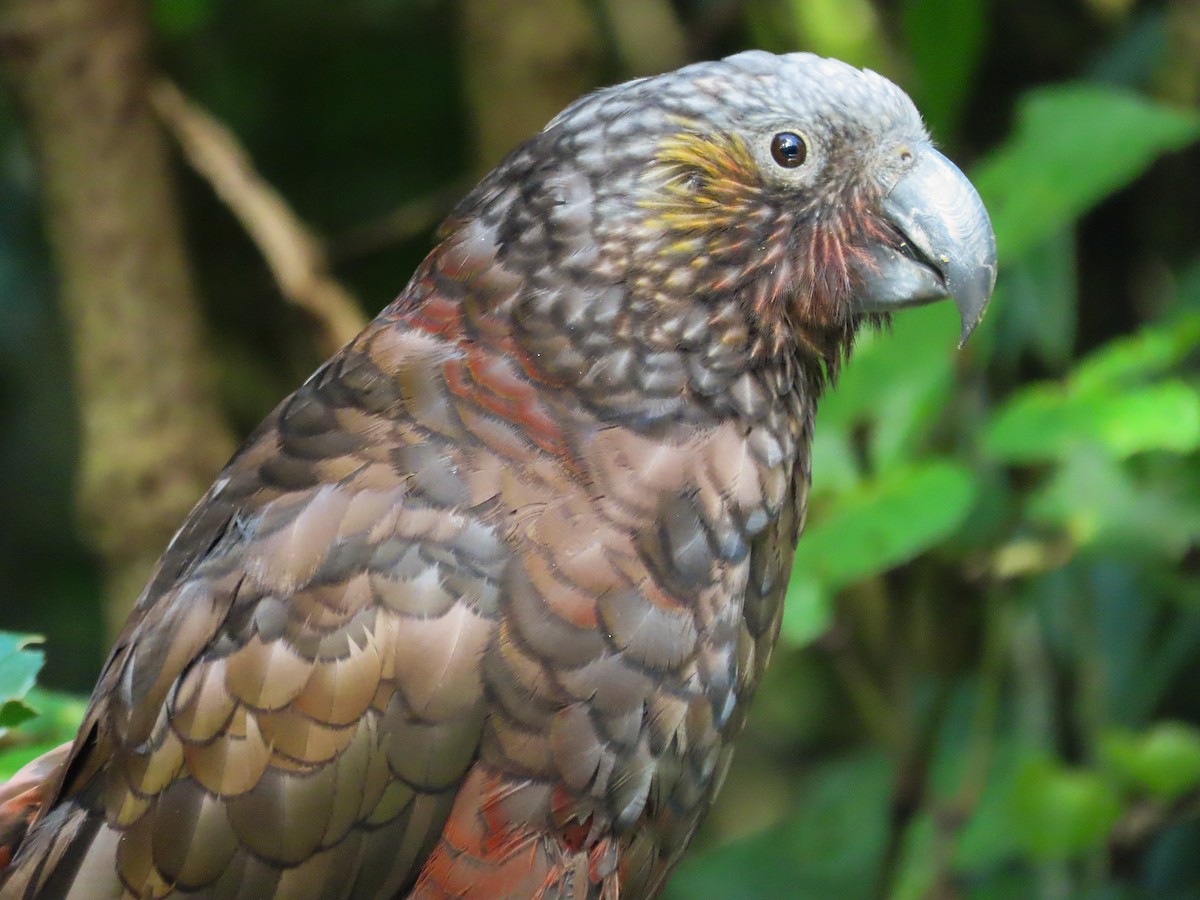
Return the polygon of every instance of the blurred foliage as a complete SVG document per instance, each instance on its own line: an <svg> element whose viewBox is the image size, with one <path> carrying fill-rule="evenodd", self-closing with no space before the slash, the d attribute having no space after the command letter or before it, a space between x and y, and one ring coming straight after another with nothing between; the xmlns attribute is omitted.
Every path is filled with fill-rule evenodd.
<svg viewBox="0 0 1200 900"><path fill-rule="evenodd" d="M888 333L865 334L818 418L809 520L790 587L783 636L720 803L668 891L670 898L1200 898L1200 460L1200 117L1177 87L1200 81L1200 59L1181 28L1200 29L1198 3L869 0L692 0L675 4L694 56L711 56L749 46L817 50L881 69L909 88L937 138L973 177L995 218L1002 274L989 316L961 353L953 309L933 306L898 316ZM377 309L405 282L429 238L363 248L357 227L409 202L434 195L477 166L456 68L454 18L445 4L428 0L269 3L264 0L155 0L162 65L241 136L265 173L308 220L330 236L339 274ZM86 690L100 667L94 571L71 535L69 495L73 432L63 387L69 379L48 287L52 277L36 224L35 181L18 129L0 116L0 451L6 469L0 504L13 539L0 549L4 627L48 634L46 684ZM185 200L232 418L246 430L315 362L305 332L278 300L255 252L204 186L184 173ZM0 635L0 728L39 713L0 739L0 777L71 732L81 702L30 685L44 652L24 638Z"/></svg>
<svg viewBox="0 0 1200 900"><path fill-rule="evenodd" d="M36 717L36 713L26 704L25 697L34 685L36 677L44 661L43 652L36 646L39 638L0 632L0 738L12 728Z"/></svg>
<svg viewBox="0 0 1200 900"><path fill-rule="evenodd" d="M44 663L44 653L40 646L41 637L0 632L0 780L8 778L27 762L72 738L84 711L85 704L82 698L35 687L35 680Z"/></svg>

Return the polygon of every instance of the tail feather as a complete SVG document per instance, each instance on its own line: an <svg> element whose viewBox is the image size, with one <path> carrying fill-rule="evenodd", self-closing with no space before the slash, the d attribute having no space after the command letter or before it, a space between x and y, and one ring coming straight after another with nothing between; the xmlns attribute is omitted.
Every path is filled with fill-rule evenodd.
<svg viewBox="0 0 1200 900"><path fill-rule="evenodd" d="M68 742L38 757L23 767L8 781L0 786L0 883L33 822L39 814L49 794L55 790L73 744Z"/></svg>
<svg viewBox="0 0 1200 900"><path fill-rule="evenodd" d="M5 900L34 900L38 898L54 898L64 900L102 900L121 896L120 883L111 878L80 884L75 877L80 865L96 842L98 832L104 825L104 817L91 813L71 800L54 807L27 838L7 872L0 873L0 899ZM108 850L115 852L115 845Z"/></svg>
<svg viewBox="0 0 1200 900"><path fill-rule="evenodd" d="M104 825L103 817L88 811L76 797L51 807L57 795L73 745L68 743L51 750L26 765L0 788L0 899L5 900L41 897L76 898L79 892L71 892L74 875L96 838L97 829ZM87 896L96 900L108 893L95 880Z"/></svg>

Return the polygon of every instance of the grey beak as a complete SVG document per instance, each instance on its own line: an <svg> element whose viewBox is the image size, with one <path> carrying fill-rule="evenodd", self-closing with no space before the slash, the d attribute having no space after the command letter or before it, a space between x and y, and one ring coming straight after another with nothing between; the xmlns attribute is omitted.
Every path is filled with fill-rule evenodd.
<svg viewBox="0 0 1200 900"><path fill-rule="evenodd" d="M986 209L972 184L952 162L930 147L922 147L915 166L900 179L882 201L882 214L898 233L899 240L873 246L869 263L860 267L855 309L862 313L879 313L954 297L962 323L961 348L982 317L995 284L997 264L995 238Z"/></svg>

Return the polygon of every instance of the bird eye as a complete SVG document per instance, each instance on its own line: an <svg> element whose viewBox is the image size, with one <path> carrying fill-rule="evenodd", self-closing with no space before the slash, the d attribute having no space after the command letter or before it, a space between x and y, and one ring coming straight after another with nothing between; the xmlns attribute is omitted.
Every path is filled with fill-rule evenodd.
<svg viewBox="0 0 1200 900"><path fill-rule="evenodd" d="M774 136L771 143L771 154L777 164L785 168L795 168L805 163L808 148L804 139L798 134L791 132L782 132Z"/></svg>

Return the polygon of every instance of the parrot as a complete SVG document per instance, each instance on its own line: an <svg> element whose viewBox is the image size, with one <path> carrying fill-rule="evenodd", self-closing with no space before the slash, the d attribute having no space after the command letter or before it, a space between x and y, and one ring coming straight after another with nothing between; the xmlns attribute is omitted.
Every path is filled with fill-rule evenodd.
<svg viewBox="0 0 1200 900"><path fill-rule="evenodd" d="M576 101L507 157L456 206L404 291L254 430L170 541L109 655L74 741L32 764L0 790L0 898L99 898L541 898L631 900L658 896L721 787L752 698L776 643L794 551L805 519L816 404L850 354L856 333L907 307L953 298L961 319L960 345L980 321L996 280L996 242L986 209L967 177L935 147L912 100L884 76L815 54L751 51L598 90Z"/></svg>

